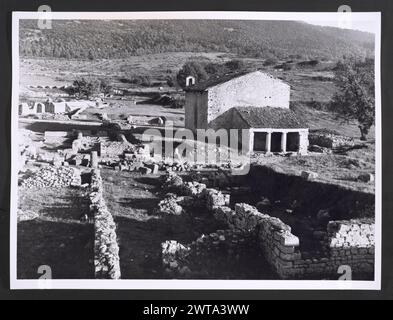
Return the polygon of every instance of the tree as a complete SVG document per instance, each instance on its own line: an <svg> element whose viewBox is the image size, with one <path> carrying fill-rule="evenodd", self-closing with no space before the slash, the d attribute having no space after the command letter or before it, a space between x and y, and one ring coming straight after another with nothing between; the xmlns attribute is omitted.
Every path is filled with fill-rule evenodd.
<svg viewBox="0 0 393 320"><path fill-rule="evenodd" d="M177 81L180 86L185 87L186 85L186 78L189 76L193 76L196 80L197 83L201 81L203 81L207 80L209 76L208 75L204 68L204 66L200 63L195 61L191 61L184 64L182 68L179 71L177 75Z"/></svg>
<svg viewBox="0 0 393 320"><path fill-rule="evenodd" d="M278 60L274 57L270 57L264 60L266 61L263 62L263 66L269 66L274 65L278 63Z"/></svg>
<svg viewBox="0 0 393 320"><path fill-rule="evenodd" d="M244 69L245 67L244 63L243 61L238 59L233 59L235 60L231 60L225 63L225 66L231 70L232 71L240 71Z"/></svg>
<svg viewBox="0 0 393 320"><path fill-rule="evenodd" d="M112 89L112 87L108 81L109 80L103 79L98 80L100 81L100 91L106 95L111 93Z"/></svg>
<svg viewBox="0 0 393 320"><path fill-rule="evenodd" d="M101 82L99 79L92 77L81 77L83 78L76 79L73 83L72 87L68 90L70 94L73 94L79 98L85 97L88 99L93 95L98 93L101 89Z"/></svg>
<svg viewBox="0 0 393 320"><path fill-rule="evenodd" d="M336 113L337 117L347 123L354 120L358 122L358 126L361 134L361 140L365 141L371 127L374 123L375 117L375 98L374 75L374 60L368 59L361 61L357 61L351 58L339 62L335 69L335 76L334 80L338 90L330 102L330 109Z"/></svg>
<svg viewBox="0 0 393 320"><path fill-rule="evenodd" d="M207 73L209 76L214 75L221 75L229 72L230 71L228 67L224 64L212 63L214 62L207 64L204 68Z"/></svg>
<svg viewBox="0 0 393 320"><path fill-rule="evenodd" d="M89 50L88 55L88 59L90 60L94 60L95 59L94 54L92 50Z"/></svg>

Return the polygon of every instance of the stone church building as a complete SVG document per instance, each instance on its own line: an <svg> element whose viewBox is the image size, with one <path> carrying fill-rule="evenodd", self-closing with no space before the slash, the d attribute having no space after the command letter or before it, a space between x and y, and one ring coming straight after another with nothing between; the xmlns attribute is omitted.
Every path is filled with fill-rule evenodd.
<svg viewBox="0 0 393 320"><path fill-rule="evenodd" d="M308 146L308 126L289 108L290 96L290 86L283 81L275 78L270 75L260 71L248 73L226 75L222 77L190 85L185 88L186 93L185 114L185 127L192 130L201 129L247 129L249 137L251 151L266 152L295 152L306 155Z"/></svg>

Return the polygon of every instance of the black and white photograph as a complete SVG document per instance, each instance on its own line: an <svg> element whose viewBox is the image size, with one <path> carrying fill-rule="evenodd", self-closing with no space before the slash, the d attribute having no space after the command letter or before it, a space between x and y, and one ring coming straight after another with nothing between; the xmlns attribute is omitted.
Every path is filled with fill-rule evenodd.
<svg viewBox="0 0 393 320"><path fill-rule="evenodd" d="M346 13L345 7L341 13L213 12L49 12L14 12L12 22L12 136L11 215L11 288L16 289L352 289L379 290L381 283L381 149L380 13Z"/></svg>

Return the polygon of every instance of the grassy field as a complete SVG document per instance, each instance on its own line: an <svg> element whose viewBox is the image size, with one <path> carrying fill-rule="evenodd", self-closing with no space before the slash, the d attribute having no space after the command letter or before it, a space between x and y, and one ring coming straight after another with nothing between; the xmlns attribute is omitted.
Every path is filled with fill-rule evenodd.
<svg viewBox="0 0 393 320"><path fill-rule="evenodd" d="M184 63L190 60L195 60L205 62L223 63L232 59L241 59L246 69L251 71L258 69L265 71L287 82L291 87L291 101L301 103L314 101L325 103L330 100L336 89L331 79L333 75L331 70L334 65L332 61L321 61L315 66L299 67L294 61L292 69L286 70L273 68L277 65L264 66L265 59L256 58L246 58L218 52L214 53L200 53L179 52L175 53L149 54L142 56L132 56L126 59L75 60L57 59L20 59L20 79L21 95L36 100L40 94L44 97L52 95L49 89L30 89L29 85L53 86L70 85L79 76L93 75L98 77L107 79L114 87L131 89L133 93L122 100L114 100L108 99L108 103L112 103L113 107L102 109L89 108L84 112L90 120L97 120L97 113L106 112L111 117L116 119L129 115L146 117L165 116L179 126L184 125L184 109L172 109L147 102L149 98L146 94L161 93L174 94L177 90L168 86L164 80L169 76L174 77ZM306 106L302 112L310 122L310 127L327 128L336 122L329 119L325 122L317 120L326 119ZM138 86L128 83L123 83L121 79L126 78L131 74L136 75L148 75L152 83L162 83L149 87ZM180 89L176 94L183 94ZM285 61L277 61L281 63Z"/></svg>
<svg viewBox="0 0 393 320"><path fill-rule="evenodd" d="M30 210L39 214L39 218L32 221L18 222L17 271L18 279L36 279L40 276L37 272L39 266L44 265L51 266L53 279L94 279L94 267L93 263L94 251L93 247L94 237L94 230L93 225L81 223L78 219L82 213L88 212L88 202L82 197L80 190L68 188L46 188L44 189L19 189L19 209L24 210Z"/></svg>
<svg viewBox="0 0 393 320"><path fill-rule="evenodd" d="M308 125L311 130L316 129L327 129L331 130L336 131L342 135L355 138L360 138L360 131L356 122L352 121L343 123L342 121L336 119L336 118L333 114L329 112L312 109L306 106L302 105L297 105L292 108L296 113L306 121ZM371 142L375 139L375 127L371 126L368 137Z"/></svg>
<svg viewBox="0 0 393 320"><path fill-rule="evenodd" d="M314 109L307 104L315 102L324 104L328 102L336 91L336 87L332 81L333 74L332 69L336 64L332 61L321 61L315 66L306 65L301 66L295 61L290 63L292 67L287 70L274 68L285 61L277 61L274 65L264 66L264 59L238 57L228 54L218 53L198 53L182 52L176 53L149 54L142 56L132 56L126 59L115 59L111 60L103 59L90 61L81 60L43 59L21 59L21 87L28 92L28 84L43 85L52 84L71 84L76 76L92 74L109 79L115 87L127 87L132 88L133 94L117 99L108 99L109 106L102 109L88 108L82 114L86 115L88 121L99 121L101 113L107 113L109 118L115 120L124 120L131 114L137 122L146 122L157 116L164 116L169 120L174 122L175 127L184 127L184 108L174 109L149 102L152 93L174 92L174 89L165 85L161 89L157 86L145 87L122 83L119 80L129 74L149 75L153 82L160 81L169 75L175 75L184 63L191 59L200 61L222 63L231 59L238 58L242 59L246 68L250 70L262 69L287 82L291 87L291 108L308 123L310 129L324 129L335 130L341 134L358 139L360 135L359 128L355 122L343 123L337 120L332 113ZM375 130L373 126L370 130L368 148L355 150L347 155L336 155L322 156L313 154L305 158L278 158L273 160L262 158L260 162L268 165L273 162L287 172L297 172L303 168L320 172L320 178L331 183L344 184L351 187L370 189L370 185L364 185L359 182L354 182L349 173L354 170L358 172L374 172ZM353 157L360 165L351 168L346 168L346 162L350 162ZM38 127L38 123L28 127Z"/></svg>
<svg viewBox="0 0 393 320"><path fill-rule="evenodd" d="M280 172L284 172L290 175L300 175L303 170L315 172L319 175L315 180L325 183L339 185L345 188L370 193L375 193L375 186L374 182L365 182L358 180L358 175L369 173L375 175L375 145L374 140L364 144L363 148L351 150L342 154L330 154L310 153L306 156L297 156L287 157L283 156L267 157L255 155L252 160L254 163L270 167Z"/></svg>
<svg viewBox="0 0 393 320"><path fill-rule="evenodd" d="M20 61L20 85L23 90L27 90L29 85L54 86L71 85L77 76L93 75L99 77L109 79L112 84L116 86L127 87L131 86L119 81L129 73L133 74L148 75L153 79L158 80L163 79L165 75L169 75L178 71L184 63L190 59L207 60L222 63L234 57L233 55L222 53L206 53L178 52L172 53L151 54L140 56L132 56L126 59L119 59L79 60L55 59L28 59L22 58Z"/></svg>
<svg viewBox="0 0 393 320"><path fill-rule="evenodd" d="M178 71L187 61L194 60L208 63L212 62L221 64L233 59L241 59L244 63L245 68L250 71L258 69L263 70L287 82L292 87L291 101L328 101L336 88L330 80L332 73L331 68L335 65L331 62L320 62L317 66L300 68L294 67L290 70L274 69L275 65L265 66L264 59L238 57L232 54L218 52L214 53L202 53L178 52L174 53L149 54L141 56L132 56L126 59L77 60L55 59L20 59L20 81L21 93L30 93L29 85L54 86L70 85L78 77L89 75L107 79L115 87L135 89L140 92L157 90L157 86L152 88L137 87L132 84L121 82L130 75L148 75L152 83L157 82L167 90L174 90L165 84L166 77L175 76Z"/></svg>
<svg viewBox="0 0 393 320"><path fill-rule="evenodd" d="M169 121L173 121L175 127L184 127L184 109L172 109L168 107L150 103L136 104L133 102L136 100L127 99L129 100L112 100L108 99L107 102L115 104L113 106L99 109L95 108L89 108L80 114L86 114L87 118L88 119L97 121L100 117L99 114L103 113L107 113L108 117L113 120L126 120L129 115L133 116L134 121L146 122L159 116L165 117Z"/></svg>

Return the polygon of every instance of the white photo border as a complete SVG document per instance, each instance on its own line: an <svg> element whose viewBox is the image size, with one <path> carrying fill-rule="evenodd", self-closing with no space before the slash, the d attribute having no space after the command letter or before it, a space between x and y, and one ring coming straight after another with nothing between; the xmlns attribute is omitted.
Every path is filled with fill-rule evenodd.
<svg viewBox="0 0 393 320"><path fill-rule="evenodd" d="M15 290L30 289L96 289L143 290L274 290L381 290L382 218L382 158L381 97L381 12L359 12L345 13L355 20L364 21L375 21L375 107L376 111L375 126L376 159L375 172L375 253L374 280L370 281L309 280L153 280L149 279L135 280L54 280L45 280L45 284L40 280L26 280L17 278L17 213L18 183L17 179L18 147L17 135L18 125L19 81L19 21L25 19L40 19L41 12L21 12L13 12L12 19L12 71L11 153L10 242L10 288ZM289 21L338 19L342 13L334 12L258 12L190 11L186 12L176 11L166 12L49 12L51 19L74 20L159 20L163 19L184 20L284 20Z"/></svg>

